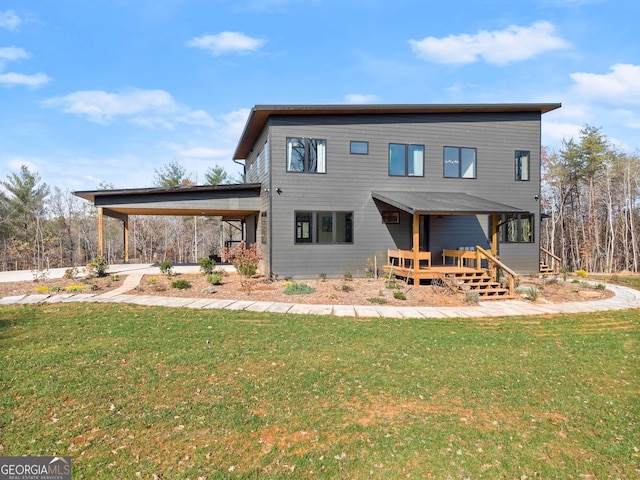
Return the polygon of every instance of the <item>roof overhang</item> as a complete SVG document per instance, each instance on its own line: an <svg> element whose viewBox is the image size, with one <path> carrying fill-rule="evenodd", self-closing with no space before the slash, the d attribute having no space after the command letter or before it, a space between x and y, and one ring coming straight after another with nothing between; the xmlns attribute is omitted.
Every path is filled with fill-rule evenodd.
<svg viewBox="0 0 640 480"><path fill-rule="evenodd" d="M77 196L91 202L97 207L102 207L105 215L121 219L129 215L191 216L220 216L227 220L240 220L260 211L260 200L261 184L250 184L207 186L190 186L170 188L151 188L108 190L82 191L72 192Z"/></svg>
<svg viewBox="0 0 640 480"><path fill-rule="evenodd" d="M285 115L340 115L413 114L446 114L469 113L504 113L533 112L544 114L561 107L561 103L501 103L499 104L365 104L357 105L349 104L327 105L257 105L252 108L233 156L233 160L242 160L246 159L266 124L270 116Z"/></svg>
<svg viewBox="0 0 640 480"><path fill-rule="evenodd" d="M505 214L528 213L524 210L464 193L448 192L418 192L396 191L375 191L371 193L373 198L391 206L411 214L432 215L469 215L492 214Z"/></svg>

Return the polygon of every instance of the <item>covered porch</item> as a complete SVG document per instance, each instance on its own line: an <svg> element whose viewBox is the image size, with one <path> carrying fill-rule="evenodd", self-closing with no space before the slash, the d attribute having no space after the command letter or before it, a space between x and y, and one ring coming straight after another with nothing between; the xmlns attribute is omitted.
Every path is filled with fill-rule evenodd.
<svg viewBox="0 0 640 480"><path fill-rule="evenodd" d="M481 277L485 287L497 288L499 272L505 274L509 280L508 296L514 294L516 273L500 261L499 252L498 232L502 215L519 214L526 213L522 209L462 193L448 192L389 192L377 191L372 193L372 197L387 208L391 207L410 214L412 219L411 249L390 249L387 253L387 264L382 268L385 273L392 273L418 284L422 281L444 280L447 284L449 279L473 279L471 283L477 283ZM439 218L455 216L478 216L485 215L489 218L488 249L478 244L459 247L469 242L467 238L460 238L453 244L442 248L435 252L430 251L428 243L422 238L423 232L424 217L435 216Z"/></svg>

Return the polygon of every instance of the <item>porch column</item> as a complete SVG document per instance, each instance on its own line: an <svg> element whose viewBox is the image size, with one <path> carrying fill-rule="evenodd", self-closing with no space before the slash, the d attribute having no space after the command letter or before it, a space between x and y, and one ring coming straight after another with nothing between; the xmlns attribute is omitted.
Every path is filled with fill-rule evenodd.
<svg viewBox="0 0 640 480"><path fill-rule="evenodd" d="M492 249L493 255L497 258L499 258L498 251L498 225L501 217L497 214L491 214L491 225L492 223L491 232L491 239Z"/></svg>
<svg viewBox="0 0 640 480"><path fill-rule="evenodd" d="M104 245L103 224L104 218L103 211L103 207L98 207L98 254L103 257L104 249Z"/></svg>
<svg viewBox="0 0 640 480"><path fill-rule="evenodd" d="M124 262L128 264L129 258L129 225L128 214L123 220L123 234L124 256Z"/></svg>
<svg viewBox="0 0 640 480"><path fill-rule="evenodd" d="M419 260L420 238L420 215L414 212L413 217L413 266L415 270L419 270Z"/></svg>

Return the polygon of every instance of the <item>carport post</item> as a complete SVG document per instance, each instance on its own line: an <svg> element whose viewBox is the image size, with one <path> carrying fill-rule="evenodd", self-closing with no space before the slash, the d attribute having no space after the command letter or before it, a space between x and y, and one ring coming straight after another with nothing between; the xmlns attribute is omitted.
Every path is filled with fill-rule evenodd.
<svg viewBox="0 0 640 480"><path fill-rule="evenodd" d="M100 256L103 256L104 250L104 246L103 223L103 207L98 207L98 252Z"/></svg>
<svg viewBox="0 0 640 480"><path fill-rule="evenodd" d="M129 262L129 225L128 214L123 220L123 234L124 256L124 262L127 263Z"/></svg>

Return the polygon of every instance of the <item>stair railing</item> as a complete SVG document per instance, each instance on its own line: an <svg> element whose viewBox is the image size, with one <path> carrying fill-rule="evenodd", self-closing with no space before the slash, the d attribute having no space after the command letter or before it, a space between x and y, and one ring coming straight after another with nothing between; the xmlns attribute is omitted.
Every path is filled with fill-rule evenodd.
<svg viewBox="0 0 640 480"><path fill-rule="evenodd" d="M516 281L517 274L502 262L489 251L479 246L476 246L476 260L478 267L481 263L483 256L488 262L488 270L493 281L500 282L498 270L500 270L508 277L508 288L510 297L515 295Z"/></svg>
<svg viewBox="0 0 640 480"><path fill-rule="evenodd" d="M560 270L562 262L561 258L557 256L543 247L540 247L540 251L545 255L552 258L552 272L556 275L560 273ZM545 264L547 263L545 260Z"/></svg>

